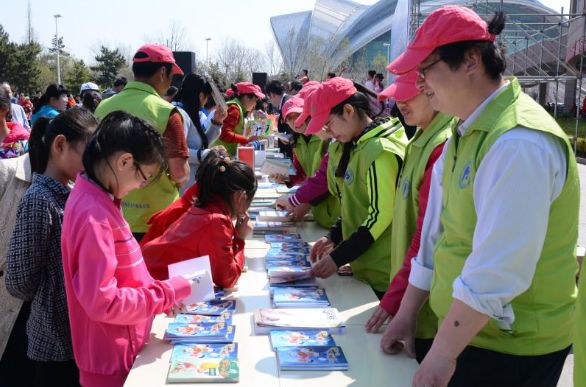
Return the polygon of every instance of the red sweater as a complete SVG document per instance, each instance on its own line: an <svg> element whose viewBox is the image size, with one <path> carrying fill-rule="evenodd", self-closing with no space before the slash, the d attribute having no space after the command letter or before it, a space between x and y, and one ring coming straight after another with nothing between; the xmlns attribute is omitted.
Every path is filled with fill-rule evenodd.
<svg viewBox="0 0 586 387"><path fill-rule="evenodd" d="M241 134L234 133L234 131L240 120L240 111L237 105L233 104L228 104L227 115L223 122L219 139L223 141L231 143L246 144L249 142L247 137Z"/></svg>
<svg viewBox="0 0 586 387"><path fill-rule="evenodd" d="M223 202L215 201L202 208L193 206L181 217L176 221L160 236L145 244L142 248L143 255L147 266L152 276L157 279L168 279L168 265L193 258L209 255L213 281L217 286L225 288L234 287L240 277L244 264L244 241L238 238L227 206Z"/></svg>
<svg viewBox="0 0 586 387"><path fill-rule="evenodd" d="M445 143L437 146L430 155L419 191L418 206L419 204L418 215L416 225L416 230L413 236L410 246L405 255L402 267L392 280L379 305L392 316L396 315L407 287L411 268L411 259L417 255L420 245L422 227L428 200L433 167L441 154Z"/></svg>

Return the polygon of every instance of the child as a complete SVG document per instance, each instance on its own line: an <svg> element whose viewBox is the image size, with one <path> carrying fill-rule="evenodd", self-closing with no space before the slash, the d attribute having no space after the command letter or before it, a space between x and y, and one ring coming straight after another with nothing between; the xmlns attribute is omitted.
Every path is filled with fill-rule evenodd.
<svg viewBox="0 0 586 387"><path fill-rule="evenodd" d="M241 274L244 263L244 239L251 231L247 210L256 191L256 180L253 171L247 164L222 157L216 150L212 150L199 168L197 179L199 187L199 193L190 210L168 228L164 234L143 246L143 254L150 272L156 278L162 279L167 278L167 265L206 254L210 257L213 281L219 287L230 288L234 286ZM236 227L232 224L237 218Z"/></svg>
<svg viewBox="0 0 586 387"><path fill-rule="evenodd" d="M328 236L320 238L312 248L311 257L312 261L320 260L312 267L312 274L321 278L326 278L334 274L340 266L349 263L356 278L368 283L380 299L388 287L391 267L390 243L391 239L391 223L393 216L393 201L396 183L403 157L406 138L398 119L382 119L373 121L370 117L371 105L368 96L357 90L352 81L338 77L322 83L307 99L306 103L312 116L306 133L313 134L325 127L336 141L330 145L327 178L330 193L339 197L341 217L331 229Z"/></svg>
<svg viewBox="0 0 586 387"><path fill-rule="evenodd" d="M97 126L97 120L89 111L82 109L72 109L61 114L50 121L46 118L39 118L33 127L30 140L30 161L34 174L32 183L19 204L17 219L8 250L6 278L6 288L13 296L32 303L26 326L28 342L27 356L35 362L34 386L50 385L57 379L61 385L70 386L78 385L78 371L74 361L66 302L61 255L61 232L64 207L70 192L69 184L83 168L81 156L89 138Z"/></svg>
<svg viewBox="0 0 586 387"><path fill-rule="evenodd" d="M190 294L190 282L181 276L165 281L156 281L149 275L138 245L121 213L120 200L131 191L145 186L161 173L161 166L164 162L162 137L153 127L141 119L120 111L109 113L102 121L83 154L84 174L79 175L65 209L62 242L63 264L75 359L80 371L80 381L83 386L122 386L137 355L149 336L153 316L166 310Z"/></svg>

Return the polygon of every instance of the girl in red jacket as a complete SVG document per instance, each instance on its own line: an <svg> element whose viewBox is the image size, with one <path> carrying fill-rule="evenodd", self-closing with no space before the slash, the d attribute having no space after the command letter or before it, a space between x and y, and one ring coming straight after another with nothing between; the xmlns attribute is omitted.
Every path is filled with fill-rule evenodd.
<svg viewBox="0 0 586 387"><path fill-rule="evenodd" d="M225 288L234 287L242 271L244 263L244 239L252 230L247 212L257 187L254 173L248 165L223 157L213 149L199 168L197 177L199 192L192 207L166 230L164 234L144 245L142 249L146 264L152 276L158 279L168 278L167 265L200 256L209 255L213 280L216 285ZM233 221L237 219L235 226Z"/></svg>

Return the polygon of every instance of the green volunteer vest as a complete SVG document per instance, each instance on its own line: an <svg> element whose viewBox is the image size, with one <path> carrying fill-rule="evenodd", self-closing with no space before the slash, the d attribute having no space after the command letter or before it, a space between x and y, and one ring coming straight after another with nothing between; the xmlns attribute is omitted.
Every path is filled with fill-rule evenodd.
<svg viewBox="0 0 586 387"><path fill-rule="evenodd" d="M586 336L585 332L586 324L586 272L582 271L579 282L579 290L576 311L576 321L574 333L574 342L573 346L574 360L574 373L573 375L575 387L586 386L586 367L584 366L586 363Z"/></svg>
<svg viewBox="0 0 586 387"><path fill-rule="evenodd" d="M142 82L132 81L118 94L102 101L96 110L95 115L100 119L104 118L108 113L115 111L123 111L146 120L162 135L165 131L170 114L174 110L174 106L162 99L150 85ZM165 208L178 198L179 194L177 186L166 172L161 175L160 179L145 188L134 190L124 198L122 202L123 213L133 233L145 233L148 229L147 221L155 213Z"/></svg>
<svg viewBox="0 0 586 387"><path fill-rule="evenodd" d="M319 168L322 159L327 150L329 142L320 140L318 136L312 135L307 143L301 136L297 139L294 150L296 156L307 177L313 176ZM328 228L332 226L337 220L340 214L339 207L339 203L336 197L330 195L319 203L311 208L315 221L323 227Z"/></svg>
<svg viewBox="0 0 586 387"><path fill-rule="evenodd" d="M451 127L456 121L452 116L439 112L433 119L425 131L418 130L407 146L405 153L405 162L402 169L395 198L391 242L391 280L402 267L405 256L410 245L417 227L416 223L419 212L419 191L430 156L435 148L446 141L451 134ZM419 312L416 337L424 339L434 338L437 328L437 319L426 302Z"/></svg>
<svg viewBox="0 0 586 387"><path fill-rule="evenodd" d="M370 166L384 152L392 153L402 160L407 140L405 133L398 119L392 119L375 128L370 130L359 138L351 151L348 166L344 177L336 177L335 173L343 153L343 144L335 142L330 146L327 173L328 187L331 194L339 198L342 223L342 233L344 241L360 227L368 216L370 203L366 180ZM374 289L381 292L387 291L391 267L391 226L389 226L364 254L351 263L352 268L355 278L367 283ZM395 186L396 180L387 182Z"/></svg>
<svg viewBox="0 0 586 387"><path fill-rule="evenodd" d="M430 305L440 321L445 317L452 302L452 284L460 273L472 249L472 242L477 220L474 204L473 193L475 175L485 155L498 138L512 128L522 127L547 133L559 139L566 149L568 166L566 182L558 198L552 203L545 240L532 283L527 291L510 302L516 317L510 331L501 330L494 319L490 320L471 342L470 345L494 351L516 355L542 355L563 349L571 344L574 306L576 295L575 277L577 270L575 250L578 233L579 184L576 161L566 135L553 118L528 96L522 92L517 80L513 79L487 106L459 141L455 131L446 153L442 183L443 189L443 207L440 219L443 231L434 249L434 272L430 294Z"/></svg>
<svg viewBox="0 0 586 387"><path fill-rule="evenodd" d="M244 131L245 114L245 110L238 99L236 98L226 102L227 105L236 105L239 110L240 118L238 123L234 129L233 132L237 134L242 135ZM213 143L213 146L223 145L226 150L231 157L236 156L236 150L239 144L235 142L229 142L218 139Z"/></svg>

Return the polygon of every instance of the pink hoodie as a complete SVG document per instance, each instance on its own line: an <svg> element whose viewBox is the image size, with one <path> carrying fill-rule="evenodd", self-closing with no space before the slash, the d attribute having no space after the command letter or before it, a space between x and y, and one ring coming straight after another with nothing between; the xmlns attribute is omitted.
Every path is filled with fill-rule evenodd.
<svg viewBox="0 0 586 387"><path fill-rule="evenodd" d="M190 283L182 277L175 277L165 281L156 281L149 275L139 247L122 215L119 201L113 201L110 195L84 176L79 175L65 207L62 235L63 266L75 360L80 371L80 382L84 387L103 386L122 386L137 355L149 337L153 317L172 306L175 302L188 296L191 291Z"/></svg>

